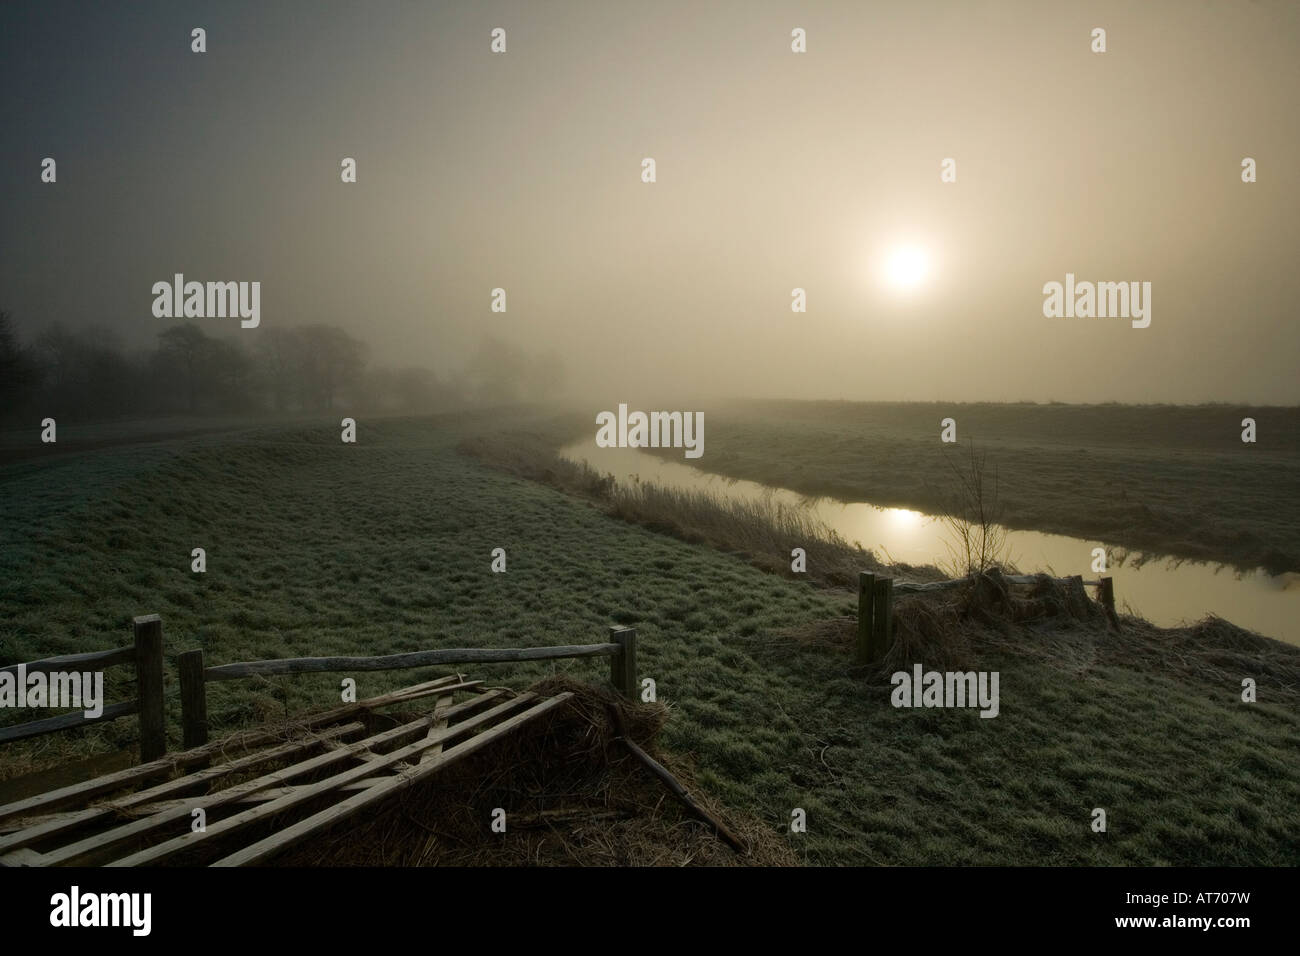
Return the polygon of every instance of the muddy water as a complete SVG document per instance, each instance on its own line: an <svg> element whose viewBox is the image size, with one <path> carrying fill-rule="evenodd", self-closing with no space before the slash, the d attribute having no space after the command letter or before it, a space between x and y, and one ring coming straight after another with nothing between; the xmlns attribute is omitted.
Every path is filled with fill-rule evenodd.
<svg viewBox="0 0 1300 956"><path fill-rule="evenodd" d="M1211 613L1265 635L1300 645L1300 573L1271 576L1261 571L1239 574L1229 567L1164 560L1153 560L1141 566L1111 565L1117 605L1162 626L1191 623ZM951 535L938 518L917 511L821 499L805 507L849 541L874 551L879 557L912 564L948 565ZM677 462L662 460L634 449L597 447L593 439L575 443L560 450L563 457L586 462L602 473L612 473L620 483L634 477L668 487L708 491L721 497L747 499L771 496L775 500L798 506L804 497L789 490L720 477ZM1079 574L1090 580L1099 576L1091 570L1093 549L1107 543L1029 531L1007 531L1011 560L1024 573L1047 571L1060 576Z"/></svg>

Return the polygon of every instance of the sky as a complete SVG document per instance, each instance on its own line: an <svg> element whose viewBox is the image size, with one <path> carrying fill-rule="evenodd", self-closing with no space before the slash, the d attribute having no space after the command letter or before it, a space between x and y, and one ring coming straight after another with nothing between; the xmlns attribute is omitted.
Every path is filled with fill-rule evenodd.
<svg viewBox="0 0 1300 956"><path fill-rule="evenodd" d="M152 286L180 272L193 281L261 281L261 329L325 321L368 341L378 362L454 370L484 334L565 356L570 393L605 402L687 403L732 396L879 400L1300 403L1300 268L1300 4L1284 2L717 2L372 3L4 3L0 8L0 304L28 334L51 322L106 326L144 347L171 321L154 317ZM1151 325L1137 329L1125 318L1045 317L1043 286L1070 273L1079 281L1151 282ZM912 248L922 274L906 289L891 279L888 262ZM233 319L194 319L212 335L256 336ZM357 183L341 183L342 158L357 160ZM192 28L206 29L206 53L191 52ZM43 158L57 160L57 182L41 182ZM1242 183L1242 158L1257 161L1257 182ZM793 29L806 30L806 53L791 52ZM506 312L492 312L492 289L506 289ZM807 312L792 312L792 289L805 289ZM506 53L490 51L495 27L505 29ZM1106 53L1092 52L1095 27L1106 29ZM655 159L656 182L642 182L643 158ZM955 160L956 182L940 179L946 158Z"/></svg>

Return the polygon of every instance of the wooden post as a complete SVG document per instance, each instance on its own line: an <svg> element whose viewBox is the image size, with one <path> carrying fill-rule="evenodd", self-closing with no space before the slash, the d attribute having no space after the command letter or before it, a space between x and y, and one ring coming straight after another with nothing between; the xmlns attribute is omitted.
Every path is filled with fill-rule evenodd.
<svg viewBox="0 0 1300 956"><path fill-rule="evenodd" d="M892 594L893 580L888 577L875 580L873 588L873 620L869 653L869 659L873 662L881 660L892 645Z"/></svg>
<svg viewBox="0 0 1300 956"><path fill-rule="evenodd" d="M206 687L204 671L204 655L201 648L180 653L176 659L179 675L184 749L188 750L208 743L208 725L206 703Z"/></svg>
<svg viewBox="0 0 1300 956"><path fill-rule="evenodd" d="M1108 576L1100 577L1099 596L1111 625L1118 629L1119 621L1115 609L1113 582L1113 578Z"/></svg>
<svg viewBox="0 0 1300 956"><path fill-rule="evenodd" d="M874 625L874 590L875 574L870 572L859 572L857 637L855 660L857 664L867 664L870 660L872 629Z"/></svg>
<svg viewBox="0 0 1300 956"><path fill-rule="evenodd" d="M141 738L140 745L142 762L149 762L166 754L163 677L162 626L159 614L134 617L133 625L134 629L137 681Z"/></svg>
<svg viewBox="0 0 1300 956"><path fill-rule="evenodd" d="M636 656L636 629L620 626L612 626L609 630L611 643L618 643L622 649L611 657L611 681L616 689L621 695L630 700L636 699L637 683Z"/></svg>

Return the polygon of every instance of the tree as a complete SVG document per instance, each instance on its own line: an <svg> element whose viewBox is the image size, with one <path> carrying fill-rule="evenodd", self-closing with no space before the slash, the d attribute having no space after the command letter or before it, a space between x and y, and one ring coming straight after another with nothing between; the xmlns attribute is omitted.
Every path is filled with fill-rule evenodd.
<svg viewBox="0 0 1300 956"><path fill-rule="evenodd" d="M31 403L40 384L39 369L30 351L22 346L13 327L11 314L0 309L0 415L5 417L16 416L19 411Z"/></svg>
<svg viewBox="0 0 1300 956"><path fill-rule="evenodd" d="M301 398L303 388L301 378L300 346L296 329L266 328L258 330L257 349L257 366L276 411L284 411L288 407L290 398L294 396Z"/></svg>
<svg viewBox="0 0 1300 956"><path fill-rule="evenodd" d="M358 384L367 361L367 346L338 327L325 325L311 325L298 328L299 357L301 369L309 401L314 407L332 410L337 399Z"/></svg>
<svg viewBox="0 0 1300 956"><path fill-rule="evenodd" d="M511 404L522 401L541 401L554 397L562 387L564 374L563 362L553 350L540 356L532 355L519 347L489 335L484 338L466 366L465 375L475 400L483 404Z"/></svg>
<svg viewBox="0 0 1300 956"><path fill-rule="evenodd" d="M975 576L993 567L1002 568L1008 561L1007 531L1000 523L1002 509L998 496L999 486L996 466L990 471L987 466L985 451L977 453L972 441L964 460L957 456L947 456L947 462L955 480L949 506L942 520L955 540L947 544L951 563L946 569L953 577Z"/></svg>
<svg viewBox="0 0 1300 956"><path fill-rule="evenodd" d="M159 334L160 354L178 365L183 373L188 400L187 407L190 412L197 412L197 397L200 380L209 352L210 339L193 322L172 327Z"/></svg>

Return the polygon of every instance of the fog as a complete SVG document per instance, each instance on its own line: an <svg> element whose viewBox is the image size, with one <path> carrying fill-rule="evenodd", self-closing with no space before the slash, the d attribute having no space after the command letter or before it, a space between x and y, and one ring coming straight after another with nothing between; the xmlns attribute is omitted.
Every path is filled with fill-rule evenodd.
<svg viewBox="0 0 1300 956"><path fill-rule="evenodd" d="M562 356L566 396L608 408L650 396L677 404L732 396L912 400L1297 403L1300 347L1296 156L1300 156L1300 7L1286 3L957 3L301 3L196 5L12 3L1 6L0 303L28 339L50 324L105 326L132 347L152 348L172 321L155 316L153 284L173 279L261 282L259 327L242 329L238 318L192 318L208 335L253 341L275 329L332 324L367 344L372 361L452 372L469 362L487 334L532 354ZM1044 286L1071 276L1095 282L1150 282L1149 327L1112 317L1044 317ZM895 288L881 270L900 246L924 250L926 274L910 289ZM207 52L191 53L192 28L205 28ZM1107 52L1091 52L1092 28L1106 29ZM1258 162L1258 182L1242 182L1242 158ZM340 182L343 158L356 159L356 183ZM506 53L489 51L494 27L506 30ZM793 28L806 30L807 53L791 52ZM57 181L41 182L43 158L57 160ZM792 289L806 290L807 312L792 312ZM955 159L956 182L941 182L943 159ZM643 158L655 159L656 182L642 182ZM495 288L506 290L506 312L491 310Z"/></svg>

